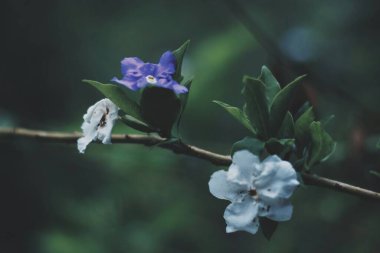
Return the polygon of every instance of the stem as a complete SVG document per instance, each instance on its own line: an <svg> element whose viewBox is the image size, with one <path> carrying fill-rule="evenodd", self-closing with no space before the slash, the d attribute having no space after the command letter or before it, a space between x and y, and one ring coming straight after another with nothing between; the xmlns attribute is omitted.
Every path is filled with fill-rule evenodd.
<svg viewBox="0 0 380 253"><path fill-rule="evenodd" d="M162 148L170 150L177 154L183 154L205 160L219 166L228 166L231 162L231 157L228 155L223 155L211 152L210 151L186 144L181 141L170 142L166 139L156 136L118 134L114 134L112 137L112 143L139 144L149 146L158 146ZM0 128L0 139L11 139L17 137L27 138L54 143L60 143L75 144L82 134L77 132L72 133L60 132L55 132L36 130L21 128ZM301 175L305 184L312 185L346 193L368 199L380 201L380 193L361 188L341 182L326 178L316 175L302 172Z"/></svg>

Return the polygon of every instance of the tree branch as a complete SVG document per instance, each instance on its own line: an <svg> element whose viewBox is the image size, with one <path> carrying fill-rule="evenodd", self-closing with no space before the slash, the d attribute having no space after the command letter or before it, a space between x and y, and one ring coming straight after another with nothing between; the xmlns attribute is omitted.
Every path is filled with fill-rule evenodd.
<svg viewBox="0 0 380 253"><path fill-rule="evenodd" d="M174 153L187 155L208 161L219 166L228 166L231 162L231 157L228 155L223 155L211 152L207 150L183 143L182 141L169 141L166 139L156 136L118 134L114 134L112 137L112 143L139 144L149 146L156 146L173 151ZM34 139L40 141L44 141L52 143L60 143L75 144L82 134L77 132L72 133L60 132L55 132L36 130L21 128L0 128L0 140L10 139L19 137L23 138ZM305 184L312 185L346 193L363 198L380 201L380 193L361 188L341 182L311 174L310 174L304 172L300 173Z"/></svg>

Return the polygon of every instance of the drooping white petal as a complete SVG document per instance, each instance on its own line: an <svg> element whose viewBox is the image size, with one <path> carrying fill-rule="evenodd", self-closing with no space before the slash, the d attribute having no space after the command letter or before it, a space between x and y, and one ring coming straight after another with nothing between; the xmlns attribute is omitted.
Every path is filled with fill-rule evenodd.
<svg viewBox="0 0 380 253"><path fill-rule="evenodd" d="M220 199L230 200L231 202L234 201L240 201L242 200L244 196L248 194L248 188L247 186L238 184L227 179L227 172L223 170L219 170L219 171L214 172L211 177L209 183L209 189L211 193L211 194Z"/></svg>
<svg viewBox="0 0 380 253"><path fill-rule="evenodd" d="M102 143L106 144L110 143L111 137L111 132L115 122L118 116L118 108L111 100L107 99L102 99L92 106L88 108L87 113L83 117L84 121L81 127L83 131L83 137L79 138L77 142L79 152L83 154L87 146L91 141L99 139Z"/></svg>
<svg viewBox="0 0 380 253"><path fill-rule="evenodd" d="M261 202L259 205L259 208L258 215L266 217L275 221L285 221L290 220L293 211L293 207L290 203L290 201L286 200L279 204L265 204Z"/></svg>
<svg viewBox="0 0 380 253"><path fill-rule="evenodd" d="M288 203L284 205L277 205L279 206L274 205L270 208L268 213L267 218L271 219L275 221L285 221L290 220L291 217L293 212L293 206L289 203Z"/></svg>
<svg viewBox="0 0 380 253"><path fill-rule="evenodd" d="M256 217L258 213L258 204L252 197L248 196L247 196L240 202L233 202L229 205L227 207L224 213L224 219L226 220L227 226L228 227L233 228L236 230L241 230L246 227L250 225Z"/></svg>
<svg viewBox="0 0 380 253"><path fill-rule="evenodd" d="M240 184L252 185L252 180L255 175L258 174L258 170L260 167L260 162L258 157L247 150L242 150L235 152L232 158L232 163L229 168L228 173L228 180L236 182Z"/></svg>
<svg viewBox="0 0 380 253"><path fill-rule="evenodd" d="M252 222L245 226L238 228L237 228L232 225L227 224L226 229L226 233L230 233L238 231L244 231L248 232L252 234L256 234L256 231L257 233L259 227L259 223L258 218L254 218Z"/></svg>

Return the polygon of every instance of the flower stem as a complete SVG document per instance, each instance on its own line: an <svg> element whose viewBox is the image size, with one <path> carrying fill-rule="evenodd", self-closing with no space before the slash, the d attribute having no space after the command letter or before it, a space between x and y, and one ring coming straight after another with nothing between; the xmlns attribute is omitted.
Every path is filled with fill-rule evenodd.
<svg viewBox="0 0 380 253"><path fill-rule="evenodd" d="M171 142L164 138L158 136L118 134L114 134L112 137L112 143L131 144L139 144L149 146L158 146L162 148L170 150L177 154L183 154L205 160L219 166L228 166L231 162L231 157L227 155L218 154L201 148L184 143L180 140ZM82 137L82 133L76 132L71 133L65 132L59 132L36 130L21 128L0 128L0 140L10 140L14 138L26 138L44 142L57 143L76 144L78 138ZM302 172L301 174L305 184L321 187L336 191L342 192L363 198L380 201L380 193L375 192L370 190L358 187L342 182L330 179L313 174Z"/></svg>

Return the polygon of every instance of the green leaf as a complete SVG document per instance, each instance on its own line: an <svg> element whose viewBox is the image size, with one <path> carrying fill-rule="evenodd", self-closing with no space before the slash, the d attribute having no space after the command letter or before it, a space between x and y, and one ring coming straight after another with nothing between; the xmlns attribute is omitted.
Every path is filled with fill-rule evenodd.
<svg viewBox="0 0 380 253"><path fill-rule="evenodd" d="M375 170L371 170L370 172L369 170L369 173L379 178L380 178L380 172L374 171Z"/></svg>
<svg viewBox="0 0 380 253"><path fill-rule="evenodd" d="M90 80L82 80L82 81L91 85L98 89L101 93L109 99L128 115L130 115L139 120L143 120L142 119L140 112L140 108L138 104L133 100L128 97L120 86L115 85L111 84L104 84L96 81Z"/></svg>
<svg viewBox="0 0 380 253"><path fill-rule="evenodd" d="M282 89L276 95L273 99L273 101L271 105L270 106L270 118L269 122L271 129L271 134L275 137L281 125L288 110L293 97L300 80L306 76L307 75L304 75L297 78Z"/></svg>
<svg viewBox="0 0 380 253"><path fill-rule="evenodd" d="M153 132L157 132L158 130L151 127L144 122L141 121L129 115L125 115L121 117L120 116L121 121L130 127L131 127L139 131L149 133Z"/></svg>
<svg viewBox="0 0 380 253"><path fill-rule="evenodd" d="M325 127L335 118L335 115L330 115L327 119L321 120L321 122L324 128Z"/></svg>
<svg viewBox="0 0 380 253"><path fill-rule="evenodd" d="M181 109L178 117L177 124L177 132L179 132L179 128L181 121L183 113L187 105L188 98L190 94L191 85L193 80L194 79L191 79L187 81L183 84L188 90L188 92L180 95L179 98L181 102Z"/></svg>
<svg viewBox="0 0 380 253"><path fill-rule="evenodd" d="M297 141L297 143L301 146L305 146L306 142L307 143L310 138L310 125L315 119L315 115L311 106L309 109L308 109L296 120L295 125L295 137Z"/></svg>
<svg viewBox="0 0 380 253"><path fill-rule="evenodd" d="M335 150L336 144L331 137L322 127L321 122L317 122L313 121L310 126L311 140L311 147L309 153L308 160L306 165L306 169L310 169L314 165L320 162L327 160Z"/></svg>
<svg viewBox="0 0 380 253"><path fill-rule="evenodd" d="M172 52L174 55L176 59L175 74L174 72L173 79L175 80L179 83L183 80L183 76L181 74L182 64L184 56L185 53L189 45L190 41L191 40L187 40L186 42L177 49Z"/></svg>
<svg viewBox="0 0 380 253"><path fill-rule="evenodd" d="M294 117L296 119L297 119L311 107L310 102L308 101L306 101L299 109L296 113Z"/></svg>
<svg viewBox="0 0 380 253"><path fill-rule="evenodd" d="M159 133L162 137L171 137L171 130L173 126L179 115L181 108L181 101L172 90L164 88L151 86L144 89L142 93L140 103L141 109L141 113L144 121L146 122L152 127L160 130Z"/></svg>
<svg viewBox="0 0 380 253"><path fill-rule="evenodd" d="M248 129L255 134L256 134L256 132L254 128L251 125L247 116L240 108L234 107L226 103L219 101L215 100L211 101L217 104L223 108L239 122Z"/></svg>
<svg viewBox="0 0 380 253"><path fill-rule="evenodd" d="M268 106L265 93L265 86L260 80L250 77L246 76L242 79L245 84L242 93L246 102L246 113L250 122L257 130L257 134L264 139L268 139L268 125L269 115Z"/></svg>
<svg viewBox="0 0 380 253"><path fill-rule="evenodd" d="M263 67L262 65L261 73L258 79L262 81L265 85L266 89L266 96L269 103L270 104L275 96L281 89L279 83L273 75L271 71L264 65Z"/></svg>
<svg viewBox="0 0 380 253"><path fill-rule="evenodd" d="M380 138L376 144L376 148L379 149L380 149Z"/></svg>
<svg viewBox="0 0 380 253"><path fill-rule="evenodd" d="M276 230L278 226L278 222L274 221L264 217L260 217L259 222L260 222L260 226L264 235L267 240L270 240Z"/></svg>
<svg viewBox="0 0 380 253"><path fill-rule="evenodd" d="M295 134L295 127L293 118L292 114L288 111L283 121L279 130L279 135L278 133L279 138L294 138Z"/></svg>
<svg viewBox="0 0 380 253"><path fill-rule="evenodd" d="M293 139L281 139L271 138L265 143L265 147L268 152L269 153L273 155L274 154L278 155L279 157L283 158L287 153L295 148L295 140Z"/></svg>
<svg viewBox="0 0 380 253"><path fill-rule="evenodd" d="M233 144L231 153L232 155L236 152L240 150L247 150L254 154L258 156L260 156L262 151L264 150L265 143L255 138L247 137L245 137L245 138Z"/></svg>

